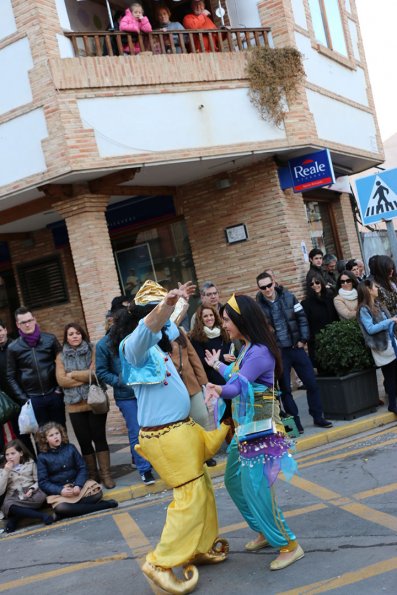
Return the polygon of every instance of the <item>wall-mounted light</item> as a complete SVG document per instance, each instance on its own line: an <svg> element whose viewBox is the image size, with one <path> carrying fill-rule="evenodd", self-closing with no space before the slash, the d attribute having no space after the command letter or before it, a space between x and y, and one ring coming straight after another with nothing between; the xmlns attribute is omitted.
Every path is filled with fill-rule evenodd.
<svg viewBox="0 0 397 595"><path fill-rule="evenodd" d="M217 189L219 190L223 190L228 188L231 187L232 183L230 179L228 178L223 178L216 180L215 184Z"/></svg>

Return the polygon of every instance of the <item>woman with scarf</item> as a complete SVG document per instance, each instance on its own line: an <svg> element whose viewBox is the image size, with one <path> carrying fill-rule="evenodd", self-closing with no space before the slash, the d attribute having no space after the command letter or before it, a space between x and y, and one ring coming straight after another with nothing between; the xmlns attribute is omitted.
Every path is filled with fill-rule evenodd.
<svg viewBox="0 0 397 595"><path fill-rule="evenodd" d="M337 290L337 295L334 299L334 306L341 320L351 320L356 318L358 299L357 289L358 283L356 276L351 271L343 270L338 279L336 288Z"/></svg>
<svg viewBox="0 0 397 595"><path fill-rule="evenodd" d="M104 486L109 489L114 488L115 484L110 474L110 458L109 449L106 438L106 425L107 413L101 414L94 414L87 402L90 379L95 373L95 357L94 348L90 343L84 329L78 323L70 323L65 326L62 352L56 357L56 373L57 381L64 391L64 399L71 423L85 461L90 479L97 481L98 477L97 461L99 466L99 476Z"/></svg>
<svg viewBox="0 0 397 595"><path fill-rule="evenodd" d="M332 291L328 290L325 284L323 277L315 273L308 282L307 293L307 297L301 303L309 323L310 334L310 338L308 342L308 350L310 358L314 367L316 367L315 348L315 338L318 333L329 324L338 320L338 316L333 303L333 295Z"/></svg>
<svg viewBox="0 0 397 595"><path fill-rule="evenodd" d="M198 355L204 367L204 369L209 381L218 384L224 384L225 381L219 373L207 364L205 356L206 350L212 351L213 350L220 351L220 359L227 363L234 361L235 357L229 354L232 344L228 335L227 331L223 328L221 319L217 309L210 306L202 306L197 309L195 319L194 325L190 333L190 340Z"/></svg>
<svg viewBox="0 0 397 595"><path fill-rule="evenodd" d="M271 570L283 569L303 557L304 553L295 536L289 528L276 502L273 484L280 470L288 479L296 471L296 465L288 450L292 443L285 434L279 415L279 407L274 388L275 381L281 372L281 358L274 336L260 307L250 296L233 296L221 310L224 327L232 340L241 340L243 344L236 361L227 366L219 360L220 351L206 352L206 363L224 376L226 385L209 383L206 388L206 402L221 398L218 404L218 419L221 415L225 400L232 400L233 420L236 426L236 434L230 446L225 474L225 485L231 497L252 530L258 533L258 537L245 545L247 551L254 551L269 546L279 548L279 556L269 564ZM257 422L254 435L252 422Z"/></svg>
<svg viewBox="0 0 397 595"><path fill-rule="evenodd" d="M235 360L234 351L234 346L222 324L218 309L214 307L201 305L197 310L195 315L193 328L190 333L190 339L192 344L198 355L203 366L209 382L222 385L226 383L224 379L217 371L207 364L205 354L208 349L210 351L215 350L220 352L219 359L228 364ZM228 400L224 414L223 419L227 420L231 418L231 404ZM230 436L225 441L229 442Z"/></svg>

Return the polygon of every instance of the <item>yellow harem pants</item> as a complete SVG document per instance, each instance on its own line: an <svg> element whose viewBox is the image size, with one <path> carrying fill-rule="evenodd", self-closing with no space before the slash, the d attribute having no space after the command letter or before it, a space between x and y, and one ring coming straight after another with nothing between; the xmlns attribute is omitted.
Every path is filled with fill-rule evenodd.
<svg viewBox="0 0 397 595"><path fill-rule="evenodd" d="M218 429L208 433L199 425L190 419L160 429L140 430L139 443L135 448L140 455L146 458L157 472L173 489L173 500L168 508L166 520L159 543L154 550L147 554L147 561L164 569L187 564L195 555L209 551L218 535L218 523L214 492L208 472L204 465L205 461L216 453L228 431L228 426L223 425Z"/></svg>

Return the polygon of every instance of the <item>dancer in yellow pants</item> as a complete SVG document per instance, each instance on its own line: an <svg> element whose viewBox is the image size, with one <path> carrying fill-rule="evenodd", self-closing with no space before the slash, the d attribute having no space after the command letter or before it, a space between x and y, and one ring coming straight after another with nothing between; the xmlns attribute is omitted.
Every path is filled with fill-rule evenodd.
<svg viewBox="0 0 397 595"><path fill-rule="evenodd" d="M147 281L138 292L132 306L123 313L110 332L111 341L116 345L118 337L127 337L120 342L123 382L133 386L138 403L138 422L141 427L139 443L135 448L140 455L148 459L156 471L173 489L174 500L168 508L167 517L160 541L154 550L148 554L142 571L155 583L169 593L190 593L196 586L198 579L197 564L219 563L226 559L228 551L227 541L218 538L218 525L214 494L210 479L204 465L206 460L214 455L220 446L228 430L224 424L217 430L207 432L188 417L190 406L189 394L169 356L172 349L170 342L180 333L169 319L179 298L187 298L196 290L190 282L167 293L162 287L152 281ZM179 581L173 572L172 567L184 565L185 581ZM130 334L126 336L125 329L129 324Z"/></svg>

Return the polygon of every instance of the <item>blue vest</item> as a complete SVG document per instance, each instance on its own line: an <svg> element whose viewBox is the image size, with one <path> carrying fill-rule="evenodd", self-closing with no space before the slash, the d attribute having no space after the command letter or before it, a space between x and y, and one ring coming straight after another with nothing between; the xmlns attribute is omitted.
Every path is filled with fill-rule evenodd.
<svg viewBox="0 0 397 595"><path fill-rule="evenodd" d="M121 367L122 382L127 385L156 384L163 383L166 378L167 371L163 352L156 346L151 347L148 351L148 358L143 367L136 367L131 365L126 359L124 353L124 344L127 337L120 343L119 351Z"/></svg>

